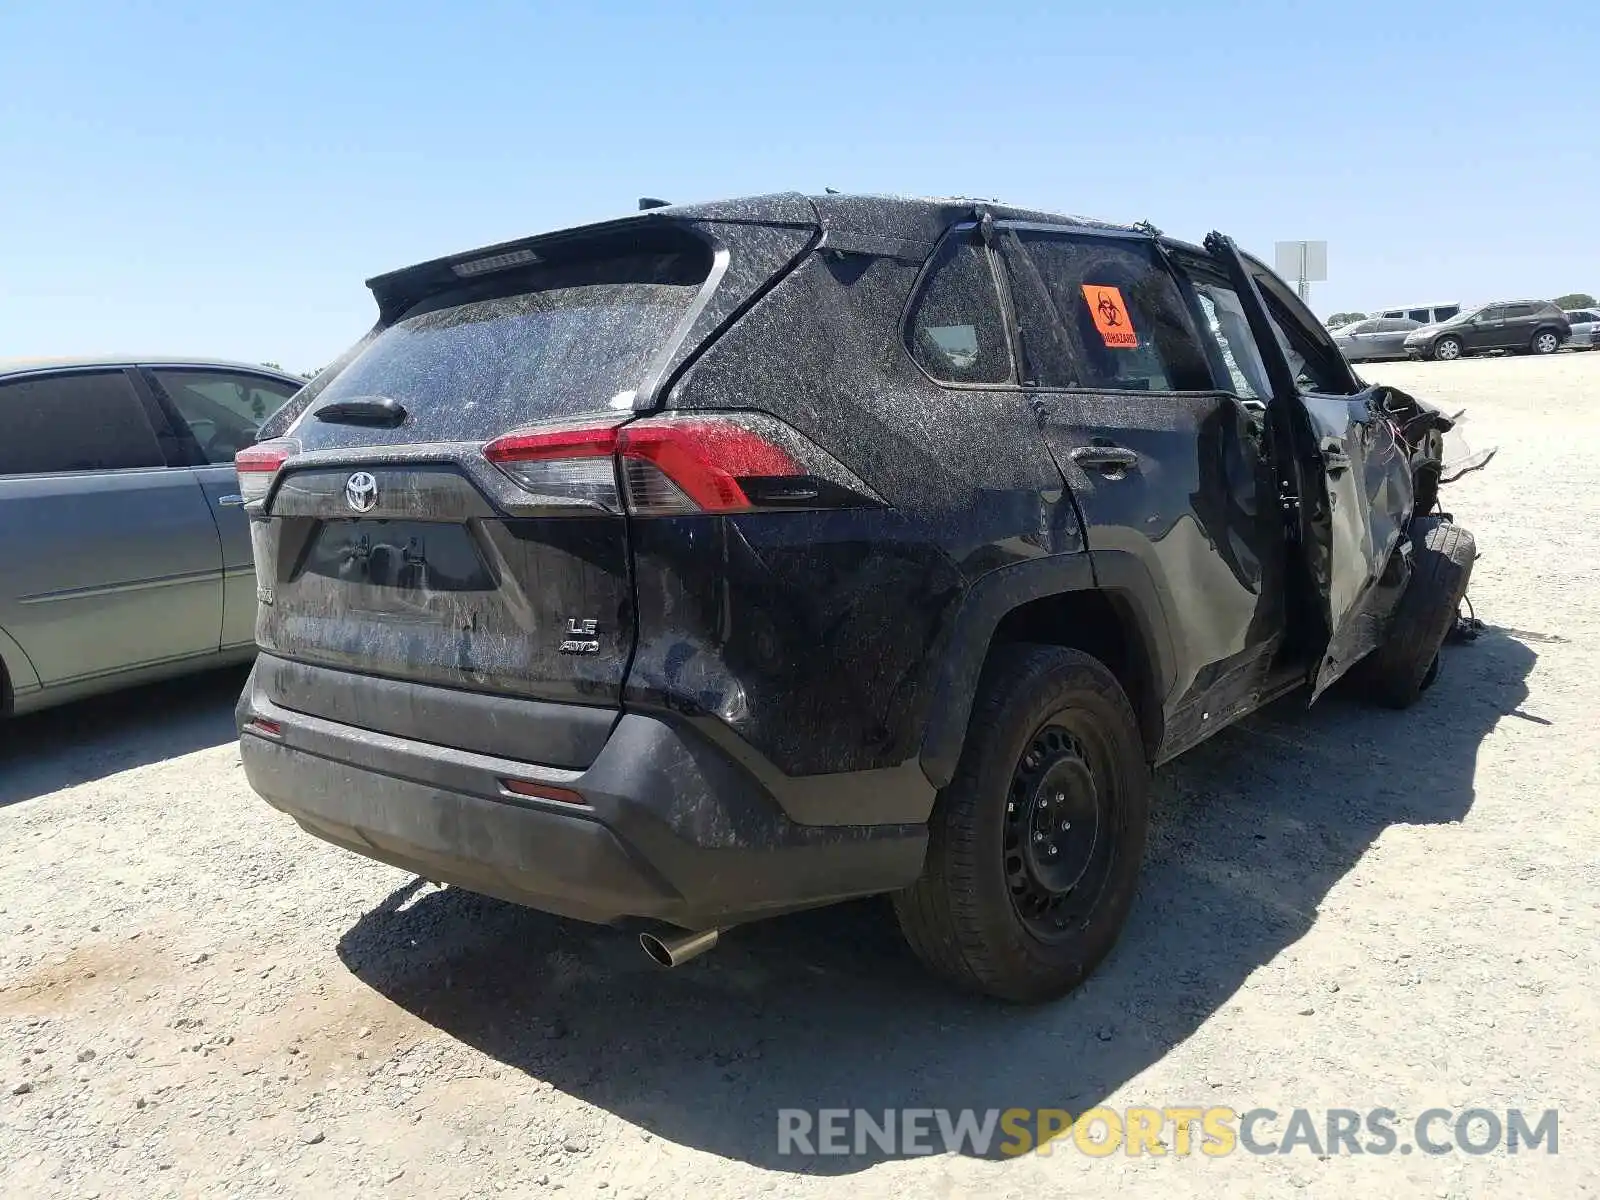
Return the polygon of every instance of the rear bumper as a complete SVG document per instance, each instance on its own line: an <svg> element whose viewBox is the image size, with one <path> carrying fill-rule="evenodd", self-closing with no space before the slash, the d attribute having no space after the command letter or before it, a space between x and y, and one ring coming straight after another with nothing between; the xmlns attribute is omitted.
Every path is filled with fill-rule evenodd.
<svg viewBox="0 0 1600 1200"><path fill-rule="evenodd" d="M635 917L701 930L906 886L920 873L926 846L926 822L873 823L864 811L859 824L798 824L754 774L687 724L638 713L623 714L587 768L561 769L426 743L294 711L275 703L261 683L258 663L238 704L242 760L250 784L263 798L326 841L429 878L577 919L608 924ZM505 791L505 778L541 783L580 794L582 805L522 797ZM258 717L277 725L276 735L250 723Z"/></svg>

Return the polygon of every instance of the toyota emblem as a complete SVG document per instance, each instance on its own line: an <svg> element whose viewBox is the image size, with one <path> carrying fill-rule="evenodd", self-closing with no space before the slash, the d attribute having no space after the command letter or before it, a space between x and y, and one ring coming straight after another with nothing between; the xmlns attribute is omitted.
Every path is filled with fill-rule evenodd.
<svg viewBox="0 0 1600 1200"><path fill-rule="evenodd" d="M371 511L376 505L378 496L376 480L371 473L363 471L352 474L347 481L345 491L346 504L355 512L364 513Z"/></svg>

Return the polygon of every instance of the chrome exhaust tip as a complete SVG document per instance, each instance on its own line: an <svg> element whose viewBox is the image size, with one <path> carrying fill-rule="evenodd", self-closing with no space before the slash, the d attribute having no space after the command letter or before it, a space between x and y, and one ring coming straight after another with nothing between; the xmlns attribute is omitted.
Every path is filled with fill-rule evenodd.
<svg viewBox="0 0 1600 1200"><path fill-rule="evenodd" d="M714 929L696 933L641 933L639 939L641 947L654 962L665 968L677 967L715 947L719 938L719 930Z"/></svg>

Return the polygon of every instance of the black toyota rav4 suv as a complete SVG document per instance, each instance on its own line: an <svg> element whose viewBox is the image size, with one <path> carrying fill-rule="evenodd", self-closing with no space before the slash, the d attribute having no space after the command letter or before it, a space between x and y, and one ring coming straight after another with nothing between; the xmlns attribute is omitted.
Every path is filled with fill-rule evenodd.
<svg viewBox="0 0 1600 1200"><path fill-rule="evenodd" d="M679 961L739 922L853 897L889 892L909 943L932 968L967 987L1022 1001L1065 993L1105 956L1129 910L1145 840L1150 770L1290 689L1317 694L1359 662L1375 695L1402 706L1428 685L1472 563L1471 537L1434 511L1443 416L1399 393L1362 384L1291 288L1219 234L1194 247L1144 227L1121 227L972 201L790 195L678 207L467 252L374 278L377 325L293 401L237 463L255 542L260 655L239 707L243 762L254 789L318 837L430 878L586 921L639 924L653 955Z"/></svg>

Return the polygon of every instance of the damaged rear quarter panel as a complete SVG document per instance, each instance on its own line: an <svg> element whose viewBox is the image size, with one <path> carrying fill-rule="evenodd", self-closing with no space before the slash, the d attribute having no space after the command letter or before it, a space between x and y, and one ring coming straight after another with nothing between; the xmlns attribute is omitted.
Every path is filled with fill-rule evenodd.
<svg viewBox="0 0 1600 1200"><path fill-rule="evenodd" d="M634 521L639 648L624 701L712 715L788 775L808 775L893 767L916 757L955 615L971 580L1014 562L1083 549L1077 514L1022 394L998 389L941 387L918 371L900 344L900 318L922 258L813 253L702 355L670 393L673 409L759 409L787 422L876 488L886 509Z"/></svg>

